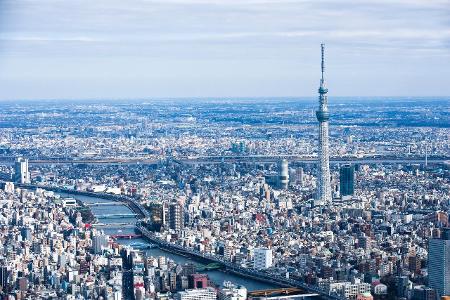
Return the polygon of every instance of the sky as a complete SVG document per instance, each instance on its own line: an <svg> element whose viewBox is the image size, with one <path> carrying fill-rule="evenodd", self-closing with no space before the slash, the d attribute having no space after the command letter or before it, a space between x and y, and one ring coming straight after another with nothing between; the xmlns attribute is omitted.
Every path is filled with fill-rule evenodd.
<svg viewBox="0 0 450 300"><path fill-rule="evenodd" d="M188 0L0 0L0 100L33 99L117 99L191 97L305 97L316 96L320 75L320 43L326 43L326 75L330 99L334 96L450 96L450 0Z"/></svg>

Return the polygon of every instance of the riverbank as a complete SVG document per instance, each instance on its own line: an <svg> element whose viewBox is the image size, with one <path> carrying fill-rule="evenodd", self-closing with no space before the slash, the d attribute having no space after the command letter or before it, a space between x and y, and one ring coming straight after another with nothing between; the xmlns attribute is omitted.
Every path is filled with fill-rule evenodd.
<svg viewBox="0 0 450 300"><path fill-rule="evenodd" d="M245 283L251 280L263 282L272 286L270 287L263 287L266 288L288 286L300 288L308 292L321 294L320 295L323 299L334 300L343 300L339 297L326 294L316 286L309 285L299 281L276 274L270 274L253 269L243 268L235 264L214 256L203 253L161 240L145 228L137 224L140 231L150 240L155 239L154 242L161 246L172 249L172 251L177 251L181 254L188 255L192 258L198 260L206 260L223 264L226 268L226 271L237 275L245 279ZM130 197L100 193L83 192L60 188L52 187L50 190L63 193L88 197L97 199L93 201L98 201L98 198L111 200L112 201L123 201L130 205L127 209L135 208L133 209L138 209L142 212L138 216L149 216L149 212L144 209L136 200ZM47 189L46 187L27 185L23 187L37 188L36 187Z"/></svg>
<svg viewBox="0 0 450 300"><path fill-rule="evenodd" d="M229 281L239 285L243 285L250 291L257 290L278 288L281 285L271 284L258 278L251 279L247 276L243 276L233 272L224 269L220 270L206 270L201 272L207 274L211 281L220 286L225 281ZM149 249L141 249L146 255L155 257L164 256L173 260L177 263L182 264L188 263L201 264L205 261L180 252L171 250L167 247L161 247L159 244L157 248ZM130 209L126 206L118 206L112 199L113 206L87 206L92 210L93 214L99 216L105 213L129 213ZM91 204L99 202L99 198L77 194L77 196L67 192L57 194L66 197L71 196L85 204ZM132 234L135 232L135 228L114 227L116 228L107 227L103 229L107 235L126 234ZM123 245L128 245L132 246L133 243L142 243L149 244L148 240L144 237L140 238L132 239L118 239L117 242ZM114 223L118 220L112 219L100 219L100 222L105 223ZM128 218L127 222L136 222L139 220L135 218ZM119 221L123 221L125 219L118 219Z"/></svg>

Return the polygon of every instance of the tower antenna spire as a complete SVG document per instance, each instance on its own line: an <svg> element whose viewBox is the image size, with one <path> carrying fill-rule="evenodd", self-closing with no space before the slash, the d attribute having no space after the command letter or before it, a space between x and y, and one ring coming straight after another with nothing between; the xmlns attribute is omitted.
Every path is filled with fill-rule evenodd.
<svg viewBox="0 0 450 300"><path fill-rule="evenodd" d="M324 56L325 44L322 43L321 46L321 75L322 75L321 79L324 80L324 72L325 68L324 61Z"/></svg>

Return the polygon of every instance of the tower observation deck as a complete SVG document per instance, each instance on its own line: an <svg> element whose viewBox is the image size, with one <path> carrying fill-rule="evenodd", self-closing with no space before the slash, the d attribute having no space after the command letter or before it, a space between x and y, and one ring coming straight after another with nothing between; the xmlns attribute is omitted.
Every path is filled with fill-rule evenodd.
<svg viewBox="0 0 450 300"><path fill-rule="evenodd" d="M324 72L325 68L324 63L324 44L321 44L321 75L320 86L318 90L319 94L319 107L316 113L317 120L319 121L319 131L318 166L318 182L317 199L325 203L329 203L332 199L331 194L330 173L329 160L329 118L327 94L328 90L325 83L324 76Z"/></svg>

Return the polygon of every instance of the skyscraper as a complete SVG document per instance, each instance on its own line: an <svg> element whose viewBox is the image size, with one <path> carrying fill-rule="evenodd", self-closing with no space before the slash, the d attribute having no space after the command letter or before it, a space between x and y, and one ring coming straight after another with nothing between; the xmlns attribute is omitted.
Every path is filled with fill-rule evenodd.
<svg viewBox="0 0 450 300"><path fill-rule="evenodd" d="M24 184L25 183L30 183L30 175L28 169L28 159L23 159L25 158L18 157L15 162L14 169L14 180L15 182Z"/></svg>
<svg viewBox="0 0 450 300"><path fill-rule="evenodd" d="M169 206L169 228L174 230L178 232L184 227L184 218L183 207L180 203L176 202L172 202Z"/></svg>
<svg viewBox="0 0 450 300"><path fill-rule="evenodd" d="M8 289L8 279L9 275L8 268L5 266L1 266L0 269L0 290L4 291L5 293ZM3 261L2 262L3 264Z"/></svg>
<svg viewBox="0 0 450 300"><path fill-rule="evenodd" d="M438 299L445 295L450 295L450 228L445 228L441 234L441 239L430 239L429 243L428 256L428 273L429 287L435 289L436 293Z"/></svg>
<svg viewBox="0 0 450 300"><path fill-rule="evenodd" d="M279 184L280 188L285 189L289 188L288 187L289 181L289 172L288 161L285 159L284 159L280 161L279 166L279 173L280 171L279 180Z"/></svg>
<svg viewBox="0 0 450 300"><path fill-rule="evenodd" d="M328 203L332 201L331 194L330 174L329 159L329 135L328 122L329 118L327 93L328 91L325 84L324 75L324 44L321 44L321 52L322 56L321 65L321 77L319 91L319 107L316 112L316 116L319 122L319 138L318 161L318 191L317 196L318 200Z"/></svg>
<svg viewBox="0 0 450 300"><path fill-rule="evenodd" d="M302 167L299 167L296 171L296 183L300 185L303 185L304 172Z"/></svg>
<svg viewBox="0 0 450 300"><path fill-rule="evenodd" d="M354 168L351 164L347 164L340 167L340 192L341 196L346 196L353 195L354 193Z"/></svg>

